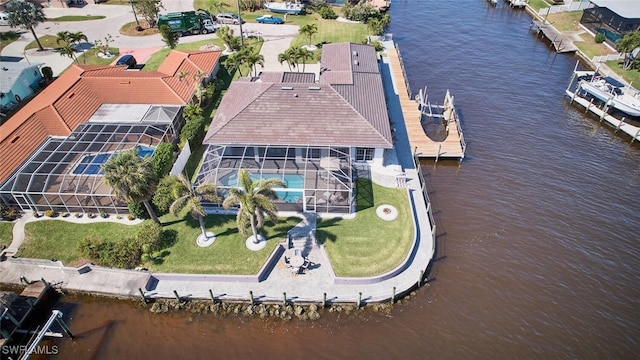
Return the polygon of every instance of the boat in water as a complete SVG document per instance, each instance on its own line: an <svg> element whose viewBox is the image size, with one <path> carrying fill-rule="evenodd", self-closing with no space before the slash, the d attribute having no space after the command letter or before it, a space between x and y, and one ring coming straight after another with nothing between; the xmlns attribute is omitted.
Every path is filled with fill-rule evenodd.
<svg viewBox="0 0 640 360"><path fill-rule="evenodd" d="M640 93L631 94L629 90L624 88L624 85L609 77L601 77L596 74L580 80L580 87L583 91L604 102L609 106L631 116L640 117Z"/></svg>
<svg viewBox="0 0 640 360"><path fill-rule="evenodd" d="M296 15L301 14L305 12L305 6L302 4L293 3L289 2L265 2L264 7L272 12L276 13Z"/></svg>

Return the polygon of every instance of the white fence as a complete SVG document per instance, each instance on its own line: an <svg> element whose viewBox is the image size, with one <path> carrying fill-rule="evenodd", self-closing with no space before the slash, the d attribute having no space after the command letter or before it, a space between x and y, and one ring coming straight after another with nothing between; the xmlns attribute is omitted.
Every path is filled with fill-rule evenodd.
<svg viewBox="0 0 640 360"><path fill-rule="evenodd" d="M186 141L184 146L173 166L170 172L170 175L175 176L179 175L183 170L191 154L190 146L188 141Z"/></svg>
<svg viewBox="0 0 640 360"><path fill-rule="evenodd" d="M624 54L607 54L609 55L595 56L591 59L591 62L596 63L603 63L612 60L624 59Z"/></svg>
<svg viewBox="0 0 640 360"><path fill-rule="evenodd" d="M549 8L543 8L539 10L538 14L541 16L545 16L548 14L582 10L593 7L592 3L588 1L577 1L575 2L571 2L567 4L563 5L554 5Z"/></svg>

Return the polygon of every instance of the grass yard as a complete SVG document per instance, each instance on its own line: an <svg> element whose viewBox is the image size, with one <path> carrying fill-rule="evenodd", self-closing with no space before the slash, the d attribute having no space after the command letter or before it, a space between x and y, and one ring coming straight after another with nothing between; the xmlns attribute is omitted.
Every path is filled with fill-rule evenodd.
<svg viewBox="0 0 640 360"><path fill-rule="evenodd" d="M99 222L88 224L75 224L70 222L59 220L42 220L25 224L25 240L16 255L22 257L48 259L56 259L61 261L65 264L72 264L81 258L77 245L80 241L88 236L94 236L100 238L120 239L135 236L136 230L136 226L127 225L108 222Z"/></svg>
<svg viewBox="0 0 640 360"><path fill-rule="evenodd" d="M0 32L0 52L5 47L20 38L20 34L14 31L8 31L6 32Z"/></svg>
<svg viewBox="0 0 640 360"><path fill-rule="evenodd" d="M360 178L357 182L357 215L355 219L323 219L318 222L316 229L316 239L324 245L336 275L344 277L358 277L378 275L397 267L408 254L414 237L414 230L411 211L405 189L391 189L382 187ZM384 221L376 215L376 208L383 204L391 204L397 209L399 214L397 219L393 221Z"/></svg>
<svg viewBox="0 0 640 360"><path fill-rule="evenodd" d="M165 59L168 55L171 49L167 48L163 48L152 55L145 64L143 70L153 71L156 70ZM180 43L176 46L176 50L199 50L201 46L212 44L219 46L222 50L224 47L223 42L219 39L210 39L187 43Z"/></svg>
<svg viewBox="0 0 640 360"><path fill-rule="evenodd" d="M563 12L551 14L547 17L547 21L553 25L558 31L577 31L581 30L579 23L582 16L583 11L573 11L569 12Z"/></svg>
<svg viewBox="0 0 640 360"><path fill-rule="evenodd" d="M624 78L624 80L631 84L636 89L640 87L640 71L634 69L628 70L623 70L621 65L623 65L621 60L614 60L606 62L607 66L611 68L616 73Z"/></svg>
<svg viewBox="0 0 640 360"><path fill-rule="evenodd" d="M62 16L54 18L47 18L47 20L45 21L52 22L69 22L86 21L91 20L104 19L105 17L106 16L98 15L94 16L90 15L70 15L66 16Z"/></svg>
<svg viewBox="0 0 640 360"><path fill-rule="evenodd" d="M247 237L238 233L235 224L235 216L225 215L210 215L205 218L207 229L219 236L212 246L203 249L197 246L196 239L200 232L199 224L186 212L183 217L177 218L169 214L161 217L168 247L159 252L154 260L143 265L157 272L241 274L256 274L278 243L285 241L287 231L300 222L299 218L282 219L276 224L268 223L261 232L268 240L267 248L257 252L249 251L243 243ZM105 222L99 222L88 224L76 224L60 220L43 220L29 223L25 227L26 238L16 256L21 257L59 260L68 265L78 265L82 257L78 249L78 243L89 235L105 240L115 240L136 236L137 226ZM4 234L5 228L3 224L0 235Z"/></svg>
<svg viewBox="0 0 640 360"><path fill-rule="evenodd" d="M50 35L46 35L39 37L40 42L43 48L48 49L46 48L56 49L59 47L56 36ZM38 48L37 42L35 40L31 42L25 47L25 50Z"/></svg>
<svg viewBox="0 0 640 360"><path fill-rule="evenodd" d="M267 223L261 232L268 240L267 246L263 249L255 252L246 248L245 243L247 236L239 234L235 222L235 216L229 215L210 215L205 218L205 223L208 230L214 232L217 238L214 244L206 248L197 247L196 240L200 232L199 223L186 213L182 218L177 218L169 214L160 218L164 225L164 230L175 237L175 243L169 248L161 252L161 256L157 259L144 265L156 272L218 274L256 274L263 265L277 244L285 241L287 232L301 220L297 218L280 219L277 224Z"/></svg>
<svg viewBox="0 0 640 360"><path fill-rule="evenodd" d="M573 43L586 55L591 59L595 56L610 54L615 53L610 48L601 43L601 44L596 43L594 37L587 33L579 35L585 41L575 42Z"/></svg>
<svg viewBox="0 0 640 360"><path fill-rule="evenodd" d="M11 243L12 239L13 223L11 222L0 222L0 248L3 246L7 246Z"/></svg>

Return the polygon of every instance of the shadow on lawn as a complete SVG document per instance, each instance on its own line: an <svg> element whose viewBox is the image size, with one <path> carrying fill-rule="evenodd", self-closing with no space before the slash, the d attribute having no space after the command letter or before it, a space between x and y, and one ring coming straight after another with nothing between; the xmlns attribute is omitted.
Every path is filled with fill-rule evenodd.
<svg viewBox="0 0 640 360"><path fill-rule="evenodd" d="M340 222L341 222L343 218L337 217L335 218L326 219L322 219L317 223L316 230L316 239L319 244L324 244L328 241L334 242L337 240L337 236L333 233L327 230L334 226L340 226Z"/></svg>
<svg viewBox="0 0 640 360"><path fill-rule="evenodd" d="M374 201L373 186L371 180L362 178L357 180L356 185L357 190L356 199L356 211L361 211L374 206Z"/></svg>

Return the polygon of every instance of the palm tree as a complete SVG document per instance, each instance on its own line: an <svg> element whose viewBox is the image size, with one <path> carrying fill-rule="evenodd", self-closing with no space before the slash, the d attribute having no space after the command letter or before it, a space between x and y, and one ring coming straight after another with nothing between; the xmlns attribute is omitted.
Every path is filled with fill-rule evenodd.
<svg viewBox="0 0 640 360"><path fill-rule="evenodd" d="M78 63L78 60L75 53L75 50L70 44L66 43L57 49L58 53L63 56L66 56L70 58L75 62Z"/></svg>
<svg viewBox="0 0 640 360"><path fill-rule="evenodd" d="M313 35L315 35L318 31L316 24L313 23L302 26L298 32L306 37L307 37L307 46L311 46L310 45Z"/></svg>
<svg viewBox="0 0 640 360"><path fill-rule="evenodd" d="M229 6L229 5L222 1L218 0L210 0L209 3L209 9L211 12L218 13L223 13Z"/></svg>
<svg viewBox="0 0 640 360"><path fill-rule="evenodd" d="M206 216L206 212L202 205L202 199L213 202L220 202L223 200L218 196L216 186L212 184L202 184L195 188L191 184L187 178L182 173L178 177L179 184L176 188L177 199L172 203L169 210L173 215L177 216L185 207L189 209L191 216L198 221L204 238L208 238L204 221L204 216Z"/></svg>
<svg viewBox="0 0 640 360"><path fill-rule="evenodd" d="M34 27L43 22L46 21L46 17L42 9L37 7L35 4L24 0L13 0L7 6L7 14L10 27L20 27L26 30L30 30L37 44L40 51L44 50L39 39L35 33Z"/></svg>
<svg viewBox="0 0 640 360"><path fill-rule="evenodd" d="M229 196L223 201L223 207L227 209L233 206L239 206L236 222L239 230L243 235L247 235L250 227L253 237L253 242L257 244L259 242L258 233L258 229L262 228L267 217L275 223L277 220L277 209L272 200L278 197L272 187L283 187L286 185L281 179L275 178L253 181L248 171L245 169L239 171L238 175L241 188L229 188Z"/></svg>
<svg viewBox="0 0 640 360"><path fill-rule="evenodd" d="M241 78L243 75L241 69L241 67L243 63L243 58L241 52L237 52L230 55L224 60L223 65L226 67L228 72L231 73L236 69L239 73Z"/></svg>
<svg viewBox="0 0 640 360"><path fill-rule="evenodd" d="M79 32L70 33L69 38L72 43L75 44L77 51L77 47L80 46L80 42L83 40L88 43L88 39L87 36L81 31L77 31ZM84 48L81 47L83 55L83 60L86 65L86 59L84 56Z"/></svg>
<svg viewBox="0 0 640 360"><path fill-rule="evenodd" d="M228 26L223 26L218 29L217 33L217 37L223 41L227 47L229 51L234 51L232 42L234 31Z"/></svg>
<svg viewBox="0 0 640 360"><path fill-rule="evenodd" d="M155 192L158 181L151 156L146 156L140 159L135 148L118 153L109 159L106 163L102 165L102 170L106 184L112 188L116 197L125 201L135 203L142 202L154 222L160 223L149 201Z"/></svg>
<svg viewBox="0 0 640 360"><path fill-rule="evenodd" d="M292 67L294 67L295 68L297 64L297 60L295 55L291 48L289 48L283 53L278 54L278 60L281 65L283 62L287 62L289 69L289 71L292 71Z"/></svg>
<svg viewBox="0 0 640 360"><path fill-rule="evenodd" d="M256 65L261 65L259 66L264 67L264 56L260 54L256 51L251 48L245 48L241 50L242 56L242 62L248 66L250 70L254 70L253 71L254 76L257 76L257 69Z"/></svg>
<svg viewBox="0 0 640 360"><path fill-rule="evenodd" d="M295 54L297 59L297 63L302 62L303 64L302 72L306 71L305 70L307 60L312 60L314 57L314 52L310 51L303 47L295 47Z"/></svg>

